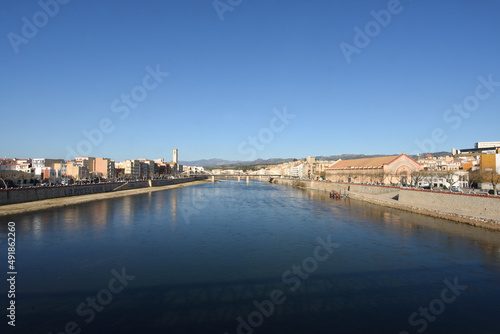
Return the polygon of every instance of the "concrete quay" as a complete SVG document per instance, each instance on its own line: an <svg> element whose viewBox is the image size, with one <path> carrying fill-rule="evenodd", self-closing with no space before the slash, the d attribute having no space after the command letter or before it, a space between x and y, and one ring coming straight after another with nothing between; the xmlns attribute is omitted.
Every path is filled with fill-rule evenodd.
<svg viewBox="0 0 500 334"><path fill-rule="evenodd" d="M192 177L188 178L150 180L142 181L135 181L119 183L106 183L66 186L38 187L0 190L0 215L4 215L13 205L24 204L35 207L40 207L39 201L54 201L53 205L58 202L78 202L76 201L64 201L65 199L82 198L88 199L93 198L104 199L119 196L124 196L132 192L139 193L162 190L180 186L191 183L200 183L198 181L206 182L206 177Z"/></svg>
<svg viewBox="0 0 500 334"><path fill-rule="evenodd" d="M348 198L359 200L382 206L394 208L430 216L500 231L500 198L432 191L409 189L394 187L347 183L341 183L322 181L299 180L300 186L309 189L329 192L334 190L347 195ZM297 180L285 179L275 179L278 184L290 185L297 184Z"/></svg>
<svg viewBox="0 0 500 334"><path fill-rule="evenodd" d="M136 195L141 194L178 188L189 186L192 186L205 183L207 180L191 180L191 181L169 185L153 187L149 187L111 192L74 196L62 198L57 198L14 204L0 206L0 217L15 214L19 214L53 208L84 203L99 200L104 200L117 197Z"/></svg>

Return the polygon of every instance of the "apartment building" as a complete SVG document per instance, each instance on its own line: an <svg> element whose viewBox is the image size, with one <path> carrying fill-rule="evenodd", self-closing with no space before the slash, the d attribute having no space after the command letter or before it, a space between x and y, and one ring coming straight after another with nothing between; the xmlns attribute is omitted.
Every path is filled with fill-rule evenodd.
<svg viewBox="0 0 500 334"><path fill-rule="evenodd" d="M1 164L0 165L0 171L16 171L17 167L18 169L18 164L14 162L10 163L5 162Z"/></svg>
<svg viewBox="0 0 500 334"><path fill-rule="evenodd" d="M71 162L67 162L65 163L55 163L54 165L54 169L59 171L59 174L62 176L66 176L66 164Z"/></svg>
<svg viewBox="0 0 500 334"><path fill-rule="evenodd" d="M111 158L95 158L92 171L103 177L107 179L111 179L115 177L115 161L110 159Z"/></svg>
<svg viewBox="0 0 500 334"><path fill-rule="evenodd" d="M95 172L95 162L96 158L94 157L89 157L86 156L82 157L75 157L74 162L75 160L76 164L81 165L87 167L88 171L92 173Z"/></svg>
<svg viewBox="0 0 500 334"><path fill-rule="evenodd" d="M57 163L65 163L64 159L52 159L42 158L38 158L36 159L32 159L32 167L36 168L39 167L47 167L54 168L54 164Z"/></svg>
<svg viewBox="0 0 500 334"><path fill-rule="evenodd" d="M485 148L496 148L500 147L500 141L493 141L491 142L477 142L475 143L475 147L476 149Z"/></svg>
<svg viewBox="0 0 500 334"><path fill-rule="evenodd" d="M89 176L89 171L87 167L78 163L70 161L69 162L65 164L65 168L66 172L65 176L69 177L75 180L83 180L88 178Z"/></svg>
<svg viewBox="0 0 500 334"><path fill-rule="evenodd" d="M153 177L158 173L158 169L157 165L154 160L143 159L139 159L140 163L140 172L141 178L145 178L148 179Z"/></svg>
<svg viewBox="0 0 500 334"><path fill-rule="evenodd" d="M123 166L125 173L126 176L133 178L140 178L141 174L140 173L140 161L136 159L132 159L134 160L127 160L123 162Z"/></svg>
<svg viewBox="0 0 500 334"><path fill-rule="evenodd" d="M480 159L480 168L481 172L493 172L497 174L500 174L500 154L481 154Z"/></svg>
<svg viewBox="0 0 500 334"><path fill-rule="evenodd" d="M291 167L291 176L294 178L304 178L307 176L306 165L304 164L301 164Z"/></svg>

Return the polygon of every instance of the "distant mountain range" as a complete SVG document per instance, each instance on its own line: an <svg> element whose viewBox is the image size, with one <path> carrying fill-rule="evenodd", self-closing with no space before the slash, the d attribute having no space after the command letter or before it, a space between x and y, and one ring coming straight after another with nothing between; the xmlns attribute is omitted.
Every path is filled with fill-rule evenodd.
<svg viewBox="0 0 500 334"><path fill-rule="evenodd" d="M293 161L293 158L281 158L259 159L251 161L238 161L226 160L214 158L215 159L206 159L191 161L180 161L180 164L190 166L215 167L222 166L238 166L261 165L274 165L283 163ZM319 160L332 160L334 161L339 159L346 160L375 157L385 156L388 154L363 155L365 154L340 154L342 155L320 156L314 157ZM450 155L450 152L436 152L431 154L436 157ZM416 156L411 156L412 158L416 158ZM305 158L298 158L299 160Z"/></svg>
<svg viewBox="0 0 500 334"><path fill-rule="evenodd" d="M263 160L265 159L259 159L252 161L236 161L226 160L214 158L215 159L205 159L193 161L180 161L180 164L190 166L214 167L221 166L255 165L260 165L258 164L267 165L280 164L286 162L293 161L293 158L284 159L280 158L274 158Z"/></svg>

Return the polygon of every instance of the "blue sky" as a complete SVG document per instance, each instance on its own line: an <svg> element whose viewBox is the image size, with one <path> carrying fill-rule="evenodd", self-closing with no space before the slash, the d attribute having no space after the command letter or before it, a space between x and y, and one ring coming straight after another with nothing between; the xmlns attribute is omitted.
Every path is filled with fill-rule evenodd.
<svg viewBox="0 0 500 334"><path fill-rule="evenodd" d="M8 0L3 3L0 19L1 34L0 45L0 111L3 121L0 137L0 155L10 157L69 157L73 154L110 157L116 160L135 158L171 158L172 148L178 148L180 160L219 158L246 161L254 158L297 157L351 153L375 154L412 153L472 147L476 141L499 140L500 82L500 19L500 2L491 0L478 2L417 0L387 1L266 0L218 1L218 11L212 1L92 1L66 0L18 1ZM348 44L357 51L346 57L340 46ZM466 103L466 109L459 113L452 106ZM371 11L379 13L382 24L377 22ZM156 79L149 72L161 72ZM290 115L281 120L284 110Z"/></svg>

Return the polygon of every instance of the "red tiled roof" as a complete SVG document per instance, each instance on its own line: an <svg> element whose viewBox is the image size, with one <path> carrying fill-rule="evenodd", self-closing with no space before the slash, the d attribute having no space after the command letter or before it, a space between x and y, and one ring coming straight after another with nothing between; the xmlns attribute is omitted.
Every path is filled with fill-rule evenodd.
<svg viewBox="0 0 500 334"><path fill-rule="evenodd" d="M347 160L343 160L336 163L328 167L329 168L339 169L350 168L382 168L384 164L388 164L393 161L399 157L399 155L395 155L393 156L387 156L381 157L367 158Z"/></svg>

